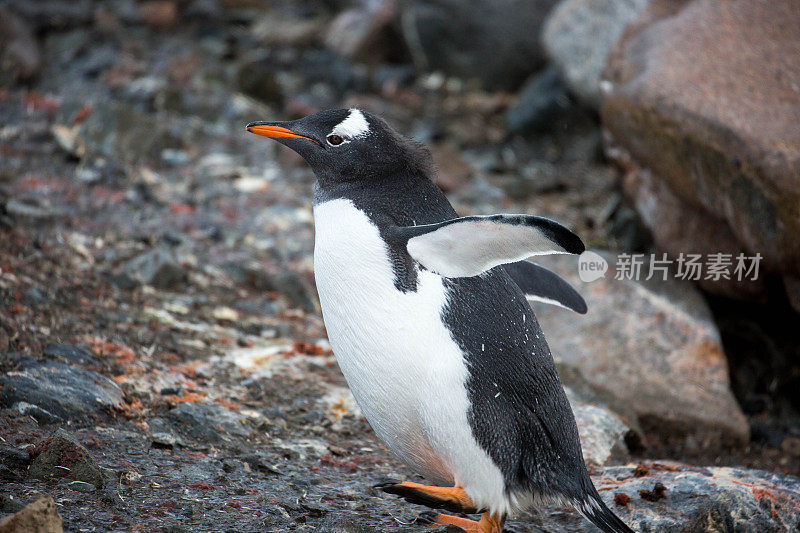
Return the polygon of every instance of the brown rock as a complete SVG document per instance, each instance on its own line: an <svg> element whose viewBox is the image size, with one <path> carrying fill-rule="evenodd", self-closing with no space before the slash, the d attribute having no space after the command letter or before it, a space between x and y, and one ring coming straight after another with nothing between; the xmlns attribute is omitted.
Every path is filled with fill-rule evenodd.
<svg viewBox="0 0 800 533"><path fill-rule="evenodd" d="M602 111L603 121L616 142L642 170L627 178L625 185L660 246L668 251L731 252L738 250L763 254L766 269L797 276L800 272L800 74L800 10L795 0L733 0L719 3L711 0L656 0L638 22L629 26L610 57L606 72L608 90ZM723 285L715 285L719 292L731 294Z"/></svg>
<svg viewBox="0 0 800 533"><path fill-rule="evenodd" d="M37 74L41 67L41 56L38 44L27 24L4 7L0 5L0 85L7 76L11 81L28 79Z"/></svg>
<svg viewBox="0 0 800 533"><path fill-rule="evenodd" d="M140 14L143 21L147 24L158 27L170 27L176 25L179 19L178 6L176 2L172 0L148 0L140 4Z"/></svg>
<svg viewBox="0 0 800 533"><path fill-rule="evenodd" d="M603 257L611 267L604 277L588 283L581 282L578 277L577 259L573 257L548 257L536 261L565 278L584 296L588 306L587 315L579 315L558 307L534 303L536 312L565 384L580 394L595 394L631 427L639 426L653 441L693 452L743 445L749 438L748 424L731 392L727 364L718 331L703 299L690 282L669 278L665 281L655 277L648 281L616 280L614 271L615 257L604 252Z"/></svg>
<svg viewBox="0 0 800 533"><path fill-rule="evenodd" d="M54 500L50 496L46 496L28 505L14 515L4 518L0 523L0 533L63 533L62 519L57 510Z"/></svg>

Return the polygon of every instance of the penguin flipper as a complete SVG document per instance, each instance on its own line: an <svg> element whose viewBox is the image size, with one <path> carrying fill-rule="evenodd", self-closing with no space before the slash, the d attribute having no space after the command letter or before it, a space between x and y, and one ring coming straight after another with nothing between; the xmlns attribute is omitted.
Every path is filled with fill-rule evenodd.
<svg viewBox="0 0 800 533"><path fill-rule="evenodd" d="M567 282L551 271L535 263L528 261L519 261L501 266L525 294L528 299L556 305L569 309L581 315L587 313L587 304L580 294Z"/></svg>
<svg viewBox="0 0 800 533"><path fill-rule="evenodd" d="M586 249L580 238L561 224L546 218L529 215L499 215L462 217L434 224L391 228L388 236L397 242L404 244L411 257L428 269L444 277L469 277L478 275L502 264L513 263L534 255L562 253L581 253Z"/></svg>

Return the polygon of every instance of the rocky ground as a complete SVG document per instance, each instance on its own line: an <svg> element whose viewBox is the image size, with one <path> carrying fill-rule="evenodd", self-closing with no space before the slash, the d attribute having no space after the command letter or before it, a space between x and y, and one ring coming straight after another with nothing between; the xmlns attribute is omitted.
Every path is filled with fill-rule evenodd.
<svg viewBox="0 0 800 533"><path fill-rule="evenodd" d="M9 516L43 496L51 497L67 531L431 531L414 521L423 510L377 493L370 485L388 477L415 479L375 438L349 393L327 343L313 282L312 174L295 155L243 130L249 120L292 118L327 107L359 106L383 116L400 130L430 145L440 170L440 183L461 213L524 212L548 215L572 227L592 249L647 251L651 239L622 193L619 169L604 158L597 110L574 97L554 67L545 67L520 87L519 72L491 72L496 87L420 70L419 51L386 28L380 10L337 13L338 3L175 2L0 2L1 53L0 102L0 512ZM727 299L707 301L690 282L600 282L580 284L573 263L560 258L547 264L579 287L591 309L584 318L553 307L537 307L579 421L587 460L603 497L626 521L643 531L786 531L800 526L800 438L795 424L796 365L781 363L792 342L788 303L777 321L742 312ZM507 531L594 531L572 510L552 508L508 522ZM731 349L731 340L748 327L760 332L746 349ZM52 504L43 499L31 513L56 528ZM752 354L768 344L770 356L760 360ZM0 531L23 531L26 526L0 524ZM544 63L539 49L526 61ZM425 10L409 14L424 21Z"/></svg>

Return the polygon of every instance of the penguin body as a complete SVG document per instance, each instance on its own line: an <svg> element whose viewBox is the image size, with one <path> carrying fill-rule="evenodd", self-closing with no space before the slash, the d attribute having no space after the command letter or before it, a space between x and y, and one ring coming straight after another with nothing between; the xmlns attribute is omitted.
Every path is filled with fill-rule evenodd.
<svg viewBox="0 0 800 533"><path fill-rule="evenodd" d="M314 259L317 287L330 343L352 392L377 435L395 455L434 484L452 488L451 492L406 482L383 488L413 501L466 512L485 511L480 523L445 515L438 521L477 531L501 531L504 517L537 503L569 503L606 531L631 531L602 503L586 471L574 418L543 335L518 280L531 275L539 279L527 285L546 293L542 298L585 312L585 302L562 285L542 282L541 272L519 260L538 253L581 252L584 246L576 236L553 221L525 215L459 218L441 191L433 184L430 157L424 148L399 136L380 119L357 110L334 110L289 123L252 123L247 130L277 138L300 153L311 165L318 178L314 201L316 233Z"/></svg>

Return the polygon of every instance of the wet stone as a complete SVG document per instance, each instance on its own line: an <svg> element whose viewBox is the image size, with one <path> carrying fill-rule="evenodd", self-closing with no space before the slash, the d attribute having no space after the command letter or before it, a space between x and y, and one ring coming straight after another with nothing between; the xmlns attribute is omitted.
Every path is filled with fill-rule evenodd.
<svg viewBox="0 0 800 533"><path fill-rule="evenodd" d="M228 435L243 436L249 435L249 430L244 424L245 418L234 411L218 405L201 403L184 403L170 410L166 417L178 432L202 443L218 443L225 440Z"/></svg>
<svg viewBox="0 0 800 533"><path fill-rule="evenodd" d="M0 405L12 407L16 404L29 404L57 417L67 420L81 419L93 414L112 409L122 404L122 391L114 382L96 372L55 362L26 365L22 370L9 372L0 378Z"/></svg>

